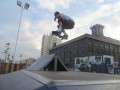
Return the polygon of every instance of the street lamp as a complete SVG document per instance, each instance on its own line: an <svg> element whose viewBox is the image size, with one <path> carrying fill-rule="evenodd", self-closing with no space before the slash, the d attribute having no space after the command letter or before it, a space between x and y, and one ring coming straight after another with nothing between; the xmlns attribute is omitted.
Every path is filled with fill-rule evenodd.
<svg viewBox="0 0 120 90"><path fill-rule="evenodd" d="M20 8L21 6L21 12L19 24L18 29L16 41L14 53L13 58L14 61L15 57L17 45L19 33L20 28L21 24L22 16L23 10L28 10L28 9L30 5L27 3L26 3L23 5L21 1L17 0L17 4Z"/></svg>

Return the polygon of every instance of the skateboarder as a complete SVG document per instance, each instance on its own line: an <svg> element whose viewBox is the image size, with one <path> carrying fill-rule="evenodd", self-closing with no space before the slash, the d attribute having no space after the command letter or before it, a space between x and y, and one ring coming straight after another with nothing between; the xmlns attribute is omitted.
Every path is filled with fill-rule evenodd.
<svg viewBox="0 0 120 90"><path fill-rule="evenodd" d="M57 11L57 12L54 13L55 18L54 19L55 22L57 18L58 20L58 27L57 25L58 29L57 31L52 31L53 36L54 35L57 35L58 37L63 39L67 39L68 37L67 32L66 34L65 29L73 29L75 24L73 19L68 16L65 15ZM62 37L61 34L63 31L64 35Z"/></svg>

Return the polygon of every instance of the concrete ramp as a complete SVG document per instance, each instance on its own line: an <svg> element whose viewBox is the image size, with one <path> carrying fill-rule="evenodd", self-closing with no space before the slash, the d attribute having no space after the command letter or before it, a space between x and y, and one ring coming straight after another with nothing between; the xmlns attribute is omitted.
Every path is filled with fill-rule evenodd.
<svg viewBox="0 0 120 90"><path fill-rule="evenodd" d="M26 74L21 71L16 71L18 72L15 72L3 75L0 75L0 90L48 90L46 86L47 85L45 85L41 82L39 82Z"/></svg>
<svg viewBox="0 0 120 90"><path fill-rule="evenodd" d="M120 90L120 77L119 75L115 75L101 74L95 73L77 72L62 72L42 71L30 71L23 70L15 72L9 74L1 75L0 76L0 90Z"/></svg>
<svg viewBox="0 0 120 90"><path fill-rule="evenodd" d="M30 70L43 71L67 71L67 69L58 56L55 56L55 54L50 54L52 55L47 55L43 57L38 58L32 65L26 68L26 70Z"/></svg>

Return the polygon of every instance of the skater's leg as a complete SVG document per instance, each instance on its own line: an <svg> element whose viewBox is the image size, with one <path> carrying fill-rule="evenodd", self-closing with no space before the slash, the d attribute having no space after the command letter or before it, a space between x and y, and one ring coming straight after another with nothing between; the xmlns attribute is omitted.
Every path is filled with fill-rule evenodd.
<svg viewBox="0 0 120 90"><path fill-rule="evenodd" d="M62 31L62 22L59 22L59 23L58 27L57 25L58 29L57 31L61 33Z"/></svg>
<svg viewBox="0 0 120 90"><path fill-rule="evenodd" d="M67 34L63 28L62 31L64 34L64 35L68 35Z"/></svg>
<svg viewBox="0 0 120 90"><path fill-rule="evenodd" d="M64 33L63 38L67 39L68 37L68 36L64 29L61 31Z"/></svg>
<svg viewBox="0 0 120 90"><path fill-rule="evenodd" d="M60 33L58 36L59 38L63 38L63 37Z"/></svg>
<svg viewBox="0 0 120 90"><path fill-rule="evenodd" d="M59 29L59 25L57 25L58 30L54 31L52 31L52 35L57 35L57 36L61 35L61 31Z"/></svg>

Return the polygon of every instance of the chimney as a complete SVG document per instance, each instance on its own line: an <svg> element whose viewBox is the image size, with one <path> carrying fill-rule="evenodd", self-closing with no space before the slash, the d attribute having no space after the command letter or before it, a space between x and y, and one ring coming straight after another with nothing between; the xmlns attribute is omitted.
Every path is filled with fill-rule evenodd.
<svg viewBox="0 0 120 90"><path fill-rule="evenodd" d="M97 25L93 25L93 26L89 28L92 30L92 35L97 36L104 36L103 32L104 26L99 24L95 24Z"/></svg>

